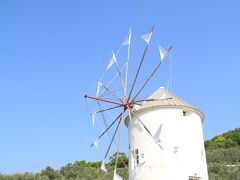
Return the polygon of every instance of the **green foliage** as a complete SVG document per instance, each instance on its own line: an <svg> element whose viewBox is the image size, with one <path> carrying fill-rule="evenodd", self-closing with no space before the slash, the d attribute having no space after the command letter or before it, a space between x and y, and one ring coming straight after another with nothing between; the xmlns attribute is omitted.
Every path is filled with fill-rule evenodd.
<svg viewBox="0 0 240 180"><path fill-rule="evenodd" d="M218 136L216 136L210 140L206 141L205 144L206 149L224 148L228 148L240 146L240 128L236 128L236 129L223 134Z"/></svg>
<svg viewBox="0 0 240 180"><path fill-rule="evenodd" d="M210 163L208 164L209 180L240 180L240 165L231 166L223 163Z"/></svg>
<svg viewBox="0 0 240 180"><path fill-rule="evenodd" d="M210 149L206 151L207 161L209 163L220 163L235 164L240 163L240 147L234 147L236 148L222 149L223 148L215 149Z"/></svg>
<svg viewBox="0 0 240 180"><path fill-rule="evenodd" d="M119 168L123 168L128 166L128 159L125 153L123 153L119 152L118 157L117 167ZM116 161L117 157L117 153L115 153L109 158L110 160L110 164L111 166L115 166Z"/></svg>
<svg viewBox="0 0 240 180"><path fill-rule="evenodd" d="M224 134L213 137L211 140L205 141L206 152L206 156L208 165L209 180L240 180L240 128L236 129L225 133Z"/></svg>
<svg viewBox="0 0 240 180"><path fill-rule="evenodd" d="M0 180L50 180L50 178L48 176L44 175L37 174L27 173L23 173L25 174L20 174L4 175L0 175Z"/></svg>
<svg viewBox="0 0 240 180"><path fill-rule="evenodd" d="M62 178L62 176L59 171L55 170L49 166L47 167L43 170L42 169L41 175L46 176L51 180L60 179Z"/></svg>
<svg viewBox="0 0 240 180"><path fill-rule="evenodd" d="M234 130L215 137L210 140L206 141L205 140L206 154L208 166L209 180L240 180L240 127ZM113 179L113 173L116 160L117 152L109 158L110 162L106 165L108 172L106 173L99 170L102 162L88 162L83 160L81 161L76 161L73 163L69 163L59 169L61 170L55 170L49 166L44 169L39 173L34 174L32 173L16 174L8 175L0 174L0 180L108 180ZM117 172L122 176L124 180L128 180L128 160L127 156L123 153L119 153L119 157L117 167L118 167Z"/></svg>

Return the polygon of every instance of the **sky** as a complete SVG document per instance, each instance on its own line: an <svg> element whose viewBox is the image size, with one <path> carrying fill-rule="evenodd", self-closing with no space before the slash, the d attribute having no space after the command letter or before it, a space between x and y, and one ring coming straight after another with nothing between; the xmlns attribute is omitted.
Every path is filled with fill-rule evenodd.
<svg viewBox="0 0 240 180"><path fill-rule="evenodd" d="M133 77L145 45L140 36L150 31L151 27L155 26L155 41L165 47L173 45L172 58L172 92L183 99L201 110L205 116L203 124L204 139L209 139L224 132L240 127L239 113L240 89L239 81L240 75L239 69L240 65L240 23L240 2L236 0L230 1L208 0L195 1L187 0L178 1L174 0L163 1L159 0L133 0L129 1L91 0L86 1L48 0L35 1L25 0L0 0L0 7L0 167L0 173L38 172L48 166L58 169L68 163L80 160L95 161L103 159L104 149L98 152L89 146L100 130L92 128L90 113L83 95L87 93L94 93L93 86L105 69L110 59L112 50L117 51L127 34L130 27L132 28L132 52L130 60L129 76ZM165 62L142 95L144 99L161 86L165 86L169 76L170 61ZM145 70L149 70L159 58L156 49L156 44L152 43L151 50L147 56L144 64ZM122 151L127 151L127 129L123 129ZM143 70L140 77L146 77Z"/></svg>

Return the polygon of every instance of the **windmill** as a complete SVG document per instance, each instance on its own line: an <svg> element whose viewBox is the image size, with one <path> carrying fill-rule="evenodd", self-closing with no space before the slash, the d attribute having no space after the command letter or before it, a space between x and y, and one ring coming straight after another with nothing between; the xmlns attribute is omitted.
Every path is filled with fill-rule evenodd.
<svg viewBox="0 0 240 180"><path fill-rule="evenodd" d="M171 45L167 50L159 46L160 59L152 71L146 77L144 82L141 82L141 86L136 90L136 86L149 46L153 34L154 28L153 26L150 32L142 36L146 44L135 74L132 82L129 87L128 76L128 71L131 47L131 28L127 35L120 48L127 46L127 52L126 59L121 67L118 60L119 50L116 54L112 51L112 56L105 71L96 84L96 96L88 95L84 96L86 100L91 100L96 104L97 110L91 109L91 115L94 126L97 116L100 116L104 122L105 128L91 145L98 148L99 142L104 136L108 136L110 140L109 144L105 152L100 169L106 172L107 170L105 163L110 151L111 147L115 143L117 147L117 153L114 172L113 176L113 180L121 180L122 178L117 171L117 167L120 145L120 141L122 133L122 126L124 121L128 128L129 150L129 179L132 180L147 180L163 179L167 180L178 179L186 179L193 180L202 179L207 180L205 152L203 145L202 131L199 127L203 119L203 114L195 108L169 92L162 87L147 99L138 99L140 95L155 74L172 49ZM186 122L191 123L189 119L196 118L192 126L193 133L196 129L198 133L197 138L196 148L191 148L192 139L188 138L187 142L178 138L172 139L174 130L183 135L175 135L184 138L188 137L189 133L182 133L174 124L176 119L182 118L183 114L186 121L185 123L178 123L178 127L186 128ZM189 155L187 148L193 149L197 159L190 156L187 162L192 162L191 158L195 159L197 164L192 170L190 167L191 165L182 165L181 161L186 160L185 157ZM107 71L112 70L112 66L116 66L117 73L107 85L101 81ZM117 86L121 86L120 91L111 88L111 85L118 79ZM110 123L106 119L105 114L110 112L114 115ZM179 171L180 165L189 169L183 172ZM188 143L187 147L184 143Z"/></svg>

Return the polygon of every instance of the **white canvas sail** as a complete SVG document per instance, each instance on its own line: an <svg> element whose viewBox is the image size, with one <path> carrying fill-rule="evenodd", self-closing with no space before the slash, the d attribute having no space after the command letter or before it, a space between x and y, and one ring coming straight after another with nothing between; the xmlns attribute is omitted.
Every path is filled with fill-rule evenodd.
<svg viewBox="0 0 240 180"><path fill-rule="evenodd" d="M114 175L113 180L123 180L123 178L118 174L117 173L115 169L114 171Z"/></svg>
<svg viewBox="0 0 240 180"><path fill-rule="evenodd" d="M107 170L105 164L105 160L103 160L100 168L102 170L105 172L107 172Z"/></svg>
<svg viewBox="0 0 240 180"><path fill-rule="evenodd" d="M100 90L100 89L103 84L102 83L98 81L97 85L97 89L96 96L98 97Z"/></svg>
<svg viewBox="0 0 240 180"><path fill-rule="evenodd" d="M134 179L138 176L142 169L145 163L146 162L143 162L135 166L134 173L133 177L134 176L133 180Z"/></svg>
<svg viewBox="0 0 240 180"><path fill-rule="evenodd" d="M154 136L153 139L154 137L154 139L157 144L160 144L161 140L160 139L160 135L162 128L162 124L161 124Z"/></svg>
<svg viewBox="0 0 240 180"><path fill-rule="evenodd" d="M165 60L168 55L168 54L172 48L172 46L171 46L166 50L162 47L159 45L160 58L161 62Z"/></svg>
<svg viewBox="0 0 240 180"><path fill-rule="evenodd" d="M130 45L131 39L131 29L130 29L128 34L126 38L125 39L122 44L123 46L128 45Z"/></svg>
<svg viewBox="0 0 240 180"><path fill-rule="evenodd" d="M93 112L91 115L92 119L92 123L93 127L95 126L96 114L96 112Z"/></svg>
<svg viewBox="0 0 240 180"><path fill-rule="evenodd" d="M98 139L93 142L93 143L96 149L98 149Z"/></svg>
<svg viewBox="0 0 240 180"><path fill-rule="evenodd" d="M113 51L112 54L112 58L111 58L109 63L107 67L107 71L110 67L111 68L112 65L117 62L116 57Z"/></svg>
<svg viewBox="0 0 240 180"><path fill-rule="evenodd" d="M150 32L150 33L142 35L142 38L148 45L151 39L152 33L152 32Z"/></svg>
<svg viewBox="0 0 240 180"><path fill-rule="evenodd" d="M162 62L167 56L167 51L163 48L160 46L159 45L160 58Z"/></svg>

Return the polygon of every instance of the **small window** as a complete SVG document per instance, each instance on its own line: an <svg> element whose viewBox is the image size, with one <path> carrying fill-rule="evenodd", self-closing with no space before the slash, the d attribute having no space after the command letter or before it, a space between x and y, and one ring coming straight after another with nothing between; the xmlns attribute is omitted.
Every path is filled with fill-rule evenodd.
<svg viewBox="0 0 240 180"><path fill-rule="evenodd" d="M183 111L183 116L188 116L188 117L192 115L192 111Z"/></svg>
<svg viewBox="0 0 240 180"><path fill-rule="evenodd" d="M139 164L139 150L137 148L135 151L136 163Z"/></svg>
<svg viewBox="0 0 240 180"><path fill-rule="evenodd" d="M185 111L183 111L183 116L186 116L187 112Z"/></svg>
<svg viewBox="0 0 240 180"><path fill-rule="evenodd" d="M202 177L194 176L189 176L189 180L200 180L201 178Z"/></svg>
<svg viewBox="0 0 240 180"><path fill-rule="evenodd" d="M179 146L174 146L174 153L176 154L178 151L179 150Z"/></svg>

